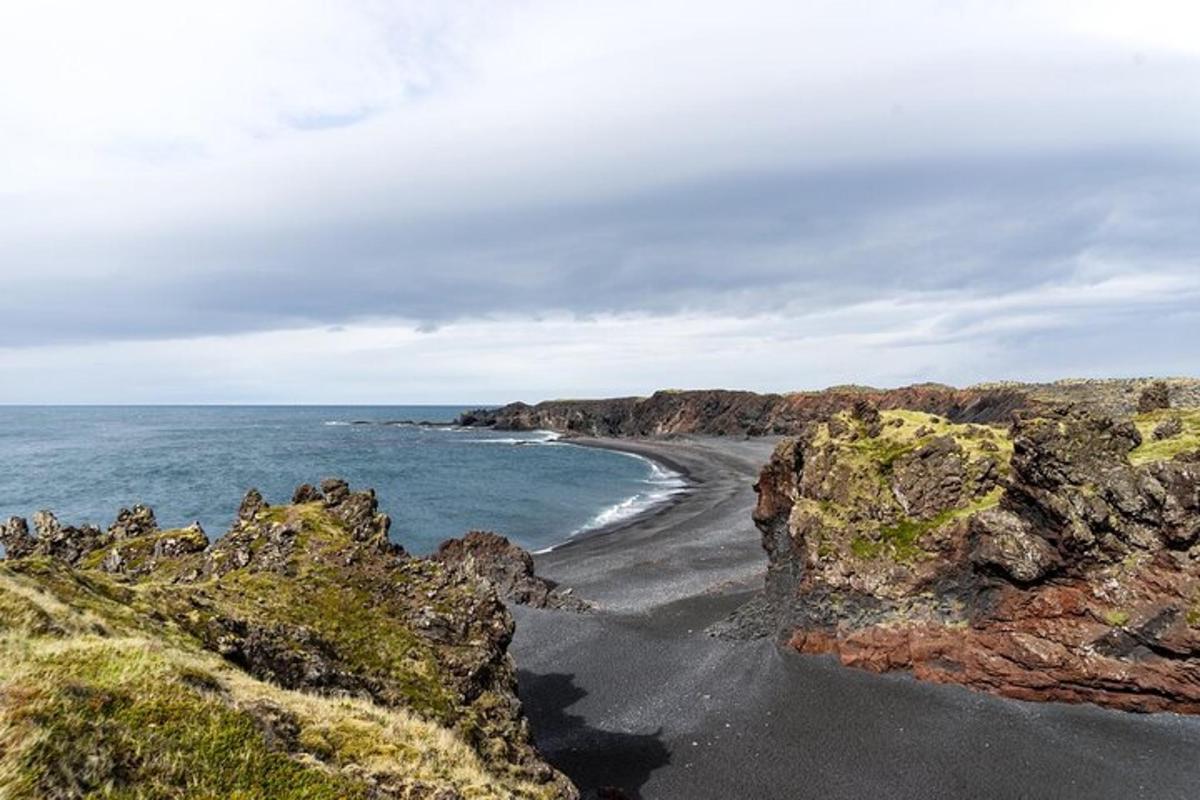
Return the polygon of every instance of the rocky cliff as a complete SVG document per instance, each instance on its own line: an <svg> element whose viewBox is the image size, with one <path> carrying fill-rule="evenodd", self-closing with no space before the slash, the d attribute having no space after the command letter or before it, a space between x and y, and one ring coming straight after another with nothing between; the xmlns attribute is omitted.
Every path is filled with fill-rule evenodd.
<svg viewBox="0 0 1200 800"><path fill-rule="evenodd" d="M761 473L755 517L769 560L766 606L783 640L804 653L835 653L844 664L877 671L909 670L920 679L961 684L1018 698L1093 702L1131 710L1200 713L1200 411L1168 409L1171 392L1160 386L1143 386L1140 414L1120 421L1088 405L1045 406L1016 413L1009 428L962 424L920 410L878 410L867 402L807 426L801 435L783 440Z"/></svg>
<svg viewBox="0 0 1200 800"><path fill-rule="evenodd" d="M271 506L256 492L247 493L231 531L213 544L198 527L162 532L146 507L123 511L108 529L62 526L49 512L35 515L33 528L17 517L0 527L9 559L0 564L0 796L62 798L92 796L278 798L576 798L570 782L545 764L534 749L515 691L515 668L506 651L514 626L492 583L449 559L414 559L387 539L389 519L378 511L373 491L352 491L342 480L298 488L291 504Z"/></svg>
<svg viewBox="0 0 1200 800"><path fill-rule="evenodd" d="M957 422L1000 422L1015 410L1044 408L1063 401L1081 401L1111 413L1132 413L1143 390L1154 382L1149 379L1096 381L1065 381L1043 384L1010 383L981 385L962 389L936 384L924 384L894 389L876 389L864 387L835 387L823 391L770 394L723 390L659 391L649 397L632 397L601 400L554 400L531 405L517 402L497 409L480 409L462 414L458 424L512 430L548 430L590 436L626 437L695 434L728 436L795 435L809 423L849 409L861 399L882 410L899 409L930 412ZM1178 405L1200 406L1200 380L1176 379L1162 383Z"/></svg>
<svg viewBox="0 0 1200 800"><path fill-rule="evenodd" d="M518 402L498 409L467 412L459 419L460 424L516 430L542 429L593 436L629 437L692 434L752 436L795 433L810 421L850 407L856 400L866 399L881 408L917 408L963 420L994 420L1027 403L1025 395L1007 388L976 392L931 384L888 390L865 389L850 387L784 395L720 390L694 391L660 391L647 398L548 401L532 406Z"/></svg>

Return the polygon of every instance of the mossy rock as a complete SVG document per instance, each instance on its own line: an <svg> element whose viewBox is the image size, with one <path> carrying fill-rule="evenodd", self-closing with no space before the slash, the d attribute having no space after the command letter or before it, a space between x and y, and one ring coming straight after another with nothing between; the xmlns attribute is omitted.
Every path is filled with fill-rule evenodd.
<svg viewBox="0 0 1200 800"><path fill-rule="evenodd" d="M1003 431L986 426L953 423L931 414L904 410L882 411L872 425L843 412L812 428L804 444L804 473L789 525L808 540L814 559L827 562L842 559L910 564L929 557L929 544L941 531L979 511L995 506L1001 495L999 480L1009 472L1013 445Z"/></svg>
<svg viewBox="0 0 1200 800"><path fill-rule="evenodd" d="M191 543L165 554L161 538L179 539L179 530L121 540L121 571L105 571L112 555L97 551L76 567L43 556L0 563L0 797L147 797L331 798L431 796L442 788L465 798L571 798L575 789L536 756L515 697L515 676L506 649L514 627L491 586L435 562L411 558L378 535L387 525L374 511L373 497L355 492L333 507L320 502L259 508L241 518L228 535L201 553Z"/></svg>

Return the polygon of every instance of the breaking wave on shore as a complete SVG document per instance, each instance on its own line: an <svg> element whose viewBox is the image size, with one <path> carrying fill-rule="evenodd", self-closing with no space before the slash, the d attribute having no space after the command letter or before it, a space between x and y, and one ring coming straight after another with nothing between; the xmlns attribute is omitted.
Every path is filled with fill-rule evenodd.
<svg viewBox="0 0 1200 800"><path fill-rule="evenodd" d="M644 462L649 467L649 474L644 480L645 489L601 510L585 523L570 533L567 540L583 535L625 523L668 504L672 499L689 491L689 483L683 475L668 468L658 462L639 454L620 450L611 450L615 453ZM565 540L535 552L541 553L548 552L565 543Z"/></svg>

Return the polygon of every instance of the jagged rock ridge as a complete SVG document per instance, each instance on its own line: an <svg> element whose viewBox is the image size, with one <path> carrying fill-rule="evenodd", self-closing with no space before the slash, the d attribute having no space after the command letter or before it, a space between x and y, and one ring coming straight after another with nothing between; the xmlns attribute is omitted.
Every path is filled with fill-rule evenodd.
<svg viewBox="0 0 1200 800"><path fill-rule="evenodd" d="M168 796L173 786L188 785L204 796L371 798L576 798L574 787L538 757L516 696L515 669L507 652L514 625L492 584L448 561L412 558L387 538L389 519L380 513L373 491L354 491L342 480L298 488L292 504L273 507L255 490L246 495L231 531L212 544L198 528L160 531L149 508L122 512L109 531L62 526L50 515L38 515L33 536L22 519L10 520L2 530L9 557L0 570L0 796L61 797L137 791L145 796Z"/></svg>

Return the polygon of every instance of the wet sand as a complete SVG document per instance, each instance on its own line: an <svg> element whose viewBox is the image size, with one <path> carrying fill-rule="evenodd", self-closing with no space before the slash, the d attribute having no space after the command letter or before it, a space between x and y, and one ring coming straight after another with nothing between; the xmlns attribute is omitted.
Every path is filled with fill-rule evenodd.
<svg viewBox="0 0 1200 800"><path fill-rule="evenodd" d="M665 507L615 527L583 536L537 558L538 573L561 582L596 604L599 611L588 616L516 607L517 631L512 650L521 669L521 694L542 751L590 796L603 786L621 787L629 796L658 800L814 798L1200 798L1200 720L1172 715L1134 715L1087 706L1023 703L954 687L923 684L903 675L875 675L841 667L833 659L783 652L771 640L729 641L703 633L761 586L765 558L749 515L755 498L750 486L773 444L763 440L690 439L665 441L580 442L638 452L686 473L691 490Z"/></svg>

